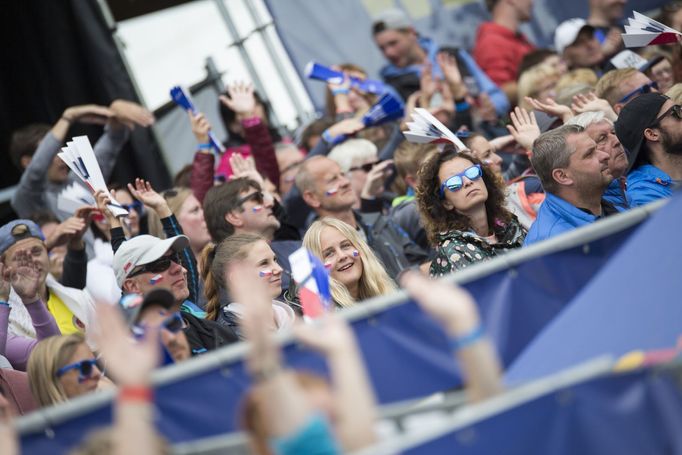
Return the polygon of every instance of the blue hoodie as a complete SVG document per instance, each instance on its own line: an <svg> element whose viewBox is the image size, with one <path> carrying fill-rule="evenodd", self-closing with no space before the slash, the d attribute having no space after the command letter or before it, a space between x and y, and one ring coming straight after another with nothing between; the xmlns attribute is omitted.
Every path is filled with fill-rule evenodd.
<svg viewBox="0 0 682 455"><path fill-rule="evenodd" d="M497 113L501 116L506 114L510 108L510 104L505 94L479 67L469 53L460 49L458 52L458 57L465 65L478 86L480 93L487 93L495 107ZM419 79L422 69L422 64L414 64L401 68L389 63L380 70L380 75L386 82L389 79L410 74L415 74ZM432 64L434 76L442 78L442 73L437 63L436 57L438 53L439 47L431 38L421 37L419 39L420 46L423 48Z"/></svg>

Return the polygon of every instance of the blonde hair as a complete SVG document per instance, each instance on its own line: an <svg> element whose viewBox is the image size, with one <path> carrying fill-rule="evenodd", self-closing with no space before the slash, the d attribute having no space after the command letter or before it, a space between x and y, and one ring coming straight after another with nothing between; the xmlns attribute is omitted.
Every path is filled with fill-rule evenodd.
<svg viewBox="0 0 682 455"><path fill-rule="evenodd" d="M551 65L545 64L540 64L530 68L520 75L518 82L518 94L519 106L523 107L530 111L534 109L525 101L525 97L530 97L535 98L538 94L538 88L542 82L553 78L555 83L559 78L559 73Z"/></svg>
<svg viewBox="0 0 682 455"><path fill-rule="evenodd" d="M609 71L601 77L595 87L595 94L600 98L606 99L612 107L617 104L624 94L622 92L620 87L623 82L639 72L639 71L634 68L626 68L624 69L617 69Z"/></svg>
<svg viewBox="0 0 682 455"><path fill-rule="evenodd" d="M572 70L560 77L556 85L556 89L557 93L576 85L587 85L593 87L597 84L598 78L595 72L586 68L581 68Z"/></svg>
<svg viewBox="0 0 682 455"><path fill-rule="evenodd" d="M337 219L326 217L316 221L310 226L303 239L303 246L305 247L322 261L324 261L322 253L321 240L322 231L328 227L336 229L360 252L360 256L363 266L363 271L359 285L359 301L396 291L396 286L386 272L381 262L367 244L350 225ZM342 307L352 306L356 303L346 287L335 279L330 278L330 288L333 300Z"/></svg>
<svg viewBox="0 0 682 455"><path fill-rule="evenodd" d="M671 87L665 94L667 96L675 103L678 104L682 103L682 83L677 83Z"/></svg>
<svg viewBox="0 0 682 455"><path fill-rule="evenodd" d="M355 162L364 161L371 159L378 159L378 151L377 146L367 139L349 139L334 147L327 156L338 164L341 168L342 172L348 172Z"/></svg>
<svg viewBox="0 0 682 455"><path fill-rule="evenodd" d="M220 309L220 289L228 289L224 274L227 266L232 262L246 258L250 249L248 247L259 241L267 242L265 238L257 234L251 233L240 233L227 237L217 245L213 243L208 244L202 252L201 256L202 276L204 283L204 292L207 302L205 309L207 313L206 319L216 320Z"/></svg>
<svg viewBox="0 0 682 455"><path fill-rule="evenodd" d="M27 372L30 388L35 399L41 407L49 406L69 400L56 374L58 370L67 364L79 346L85 343L84 336L78 333L66 336L54 336L44 339L37 343L32 351L28 361Z"/></svg>
<svg viewBox="0 0 682 455"><path fill-rule="evenodd" d="M165 191L162 193L172 213L177 216L186 199L193 194L191 190L187 188L181 188L177 187ZM165 239L166 237L161 220L154 210L148 210L148 224L149 234L162 239Z"/></svg>

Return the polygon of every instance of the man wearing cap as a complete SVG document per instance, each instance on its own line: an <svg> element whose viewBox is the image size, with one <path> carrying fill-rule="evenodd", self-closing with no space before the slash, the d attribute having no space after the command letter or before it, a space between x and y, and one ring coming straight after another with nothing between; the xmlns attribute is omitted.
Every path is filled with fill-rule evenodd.
<svg viewBox="0 0 682 455"><path fill-rule="evenodd" d="M187 236L181 235L162 240L150 235L139 235L126 241L119 247L114 256L113 266L117 281L124 294L135 294L144 295L153 290L163 287L173 295L173 306L167 309L171 313L182 311L182 319L187 325L185 332L193 354L201 353L239 340L236 335L215 322L199 318L196 306L187 300L189 296L186 277L187 272L181 264L179 253L190 244Z"/></svg>
<svg viewBox="0 0 682 455"><path fill-rule="evenodd" d="M521 24L531 19L532 5L532 0L486 0L485 4L492 16L492 21L482 23L477 30L476 39L473 55L476 61L481 68L497 85L501 87L511 100L517 99L516 82L518 75L518 68L524 56L535 48L519 30Z"/></svg>
<svg viewBox="0 0 682 455"><path fill-rule="evenodd" d="M629 162L627 195L633 207L640 206L661 198L669 197L675 187L682 183L682 106L676 104L666 96L659 93L648 93L639 96L623 108L615 125L616 134L628 153Z"/></svg>
<svg viewBox="0 0 682 455"><path fill-rule="evenodd" d="M570 69L582 68L599 69L605 57L600 44L595 35L595 29L582 18L574 18L563 22L557 27L554 37L554 42L557 52L563 57Z"/></svg>
<svg viewBox="0 0 682 455"><path fill-rule="evenodd" d="M49 272L49 262L48 253L42 233L36 224L29 220L19 219L6 224L0 228L0 259L5 267L11 268L16 267L21 257L28 257L30 266L38 272L38 296L46 304L49 311L55 319L62 334L83 333L89 325L93 315L94 303L88 293L79 289L62 286ZM36 338L37 334L31 322L31 316L22 299L13 287L9 295L9 303L11 307L9 333L30 338Z"/></svg>
<svg viewBox="0 0 682 455"><path fill-rule="evenodd" d="M580 125L564 125L541 135L533 144L533 154L531 162L545 190L546 197L539 210L536 220L528 232L524 244L526 246L592 223L601 218L618 212L609 202L602 199L602 195L613 179L608 166L609 155L605 151L598 149L595 143Z"/></svg>
<svg viewBox="0 0 682 455"><path fill-rule="evenodd" d="M652 92L658 92L658 87L656 83L651 81L644 73L634 68L625 68L610 70L602 76L595 87L595 93L597 97L602 98L609 102L616 114L619 114L624 106L642 94Z"/></svg>
<svg viewBox="0 0 682 455"><path fill-rule="evenodd" d="M439 51L437 44L429 38L420 36L405 13L399 9L390 9L384 11L375 18L372 25L372 34L375 42L389 63L381 69L380 74L384 81L391 86L406 100L411 94L420 89L420 77L424 63L430 60L434 75L443 79L436 57ZM461 73L469 91L473 88L479 93L486 93L493 104L498 115L505 115L509 109L509 101L504 93L481 69L476 63L472 56L462 49L457 49L456 56L461 72L463 67L469 74ZM464 98L456 100L458 109L469 109ZM472 79L470 83L466 83L467 78Z"/></svg>

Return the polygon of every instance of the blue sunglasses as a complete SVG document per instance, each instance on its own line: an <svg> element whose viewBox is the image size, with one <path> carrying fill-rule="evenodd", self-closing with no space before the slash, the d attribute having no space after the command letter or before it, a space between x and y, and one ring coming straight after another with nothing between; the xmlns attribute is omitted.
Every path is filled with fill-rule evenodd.
<svg viewBox="0 0 682 455"><path fill-rule="evenodd" d="M618 103L624 103L628 101L632 98L636 96L654 91L658 91L658 82L654 81L643 85L629 93L619 100Z"/></svg>
<svg viewBox="0 0 682 455"><path fill-rule="evenodd" d="M78 381L82 382L92 376L94 368L97 364L97 359L93 358L93 359L82 360L82 361L67 365L57 370L56 375L58 377L60 377L72 370L77 369L79 370L79 374Z"/></svg>
<svg viewBox="0 0 682 455"><path fill-rule="evenodd" d="M446 179L444 183L441 184L439 193L441 199L445 198L445 191L446 187L450 192L455 192L461 189L464 184L463 177L465 177L471 181L474 181L481 178L483 172L480 164L476 164L466 169L462 173L456 174Z"/></svg>

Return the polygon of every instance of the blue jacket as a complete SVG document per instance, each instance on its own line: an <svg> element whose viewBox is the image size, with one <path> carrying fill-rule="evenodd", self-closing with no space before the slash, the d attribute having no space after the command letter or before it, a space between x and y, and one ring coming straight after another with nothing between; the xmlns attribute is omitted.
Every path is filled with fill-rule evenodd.
<svg viewBox="0 0 682 455"><path fill-rule="evenodd" d="M645 164L631 171L628 175L627 180L628 184L627 191L627 196L632 207L641 206L658 199L670 197L675 183L670 176L658 168L649 164Z"/></svg>
<svg viewBox="0 0 682 455"><path fill-rule="evenodd" d="M536 219L525 238L524 247L558 235L563 233L592 223L599 218L578 208L552 193L546 192L546 197L540 208Z"/></svg>
<svg viewBox="0 0 682 455"><path fill-rule="evenodd" d="M480 68L468 52L461 49L458 52L458 57L466 66L469 72L476 82L481 93L487 93L496 109L497 115L504 115L510 110L510 104L505 94ZM422 68L422 64L415 64L400 68L390 63L380 69L380 75L386 83L390 83L390 79L395 79L407 75L415 75L419 79ZM439 47L434 41L429 38L422 37L418 39L421 46L427 54L432 64L434 75L441 78L443 77L436 60Z"/></svg>
<svg viewBox="0 0 682 455"><path fill-rule="evenodd" d="M629 199L621 186L620 179L614 179L603 194L603 199L609 202L613 205L620 210L626 210L630 208L630 203Z"/></svg>

